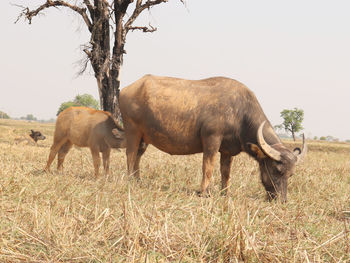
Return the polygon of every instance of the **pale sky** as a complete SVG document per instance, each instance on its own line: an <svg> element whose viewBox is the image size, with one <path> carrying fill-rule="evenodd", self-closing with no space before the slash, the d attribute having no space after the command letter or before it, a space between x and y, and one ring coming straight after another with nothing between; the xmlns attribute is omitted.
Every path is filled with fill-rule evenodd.
<svg viewBox="0 0 350 263"><path fill-rule="evenodd" d="M309 136L325 136L330 135L343 139L350 139L350 0L229 0L214 1L204 0L186 0L186 7L176 0L171 0L167 3L154 7L150 13L146 12L137 24L150 23L159 30L151 34L137 32L128 34L121 80L122 88L146 74L170 76L192 79L197 79L215 76L224 76L236 79L247 85L256 95L267 116L274 126L281 123L280 112L284 109L301 108L305 111L304 132ZM73 99L77 94L90 93L98 100L97 84L91 72L77 78L79 60L83 58L80 45L89 42L89 35L81 19L65 9L59 10L55 9L47 10L43 16L35 17L31 25L22 21L14 23L21 9L9 3L36 6L45 0L1 0L0 5L0 24L1 28L0 57L1 86L0 91L0 111L4 111L12 117L19 117L32 114L39 119L49 119L55 117L61 103Z"/></svg>

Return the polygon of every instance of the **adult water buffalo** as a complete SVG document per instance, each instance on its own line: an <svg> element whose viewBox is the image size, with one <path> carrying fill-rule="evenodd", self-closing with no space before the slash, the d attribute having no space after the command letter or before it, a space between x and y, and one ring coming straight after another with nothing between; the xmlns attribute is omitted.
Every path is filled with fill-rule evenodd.
<svg viewBox="0 0 350 263"><path fill-rule="evenodd" d="M51 148L45 171L49 171L51 164L58 152L58 156L57 169L60 170L63 168L63 163L66 155L74 144L79 147L89 147L91 151L96 177L99 173L100 159L99 153L102 152L104 171L107 175L109 171L109 161L111 148L125 148L125 140L123 128L117 123L109 112L83 107L70 107L60 113L57 119L56 124L53 144Z"/></svg>
<svg viewBox="0 0 350 263"><path fill-rule="evenodd" d="M296 164L302 160L307 150L306 145L303 138L303 150L297 148L292 152L284 146L272 128L254 94L246 86L235 80L222 77L216 77L200 80L187 80L175 78L147 75L121 90L119 101L121 113L123 118L127 144L126 150L128 173L139 177L139 165L140 159L148 144L152 144L159 149L173 155L185 155L203 152L203 176L201 184L201 194L207 194L207 190L212 174L216 153L220 152L220 166L223 192L227 189L232 161L232 157L243 151L254 157L259 162L261 179L270 199L280 195L284 202L287 198L287 180L293 174Z"/></svg>

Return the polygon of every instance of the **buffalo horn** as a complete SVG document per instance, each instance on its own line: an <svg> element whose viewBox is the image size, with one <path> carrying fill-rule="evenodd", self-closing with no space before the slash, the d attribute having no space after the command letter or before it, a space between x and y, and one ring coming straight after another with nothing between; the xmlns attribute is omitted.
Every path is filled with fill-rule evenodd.
<svg viewBox="0 0 350 263"><path fill-rule="evenodd" d="M263 134L263 128L265 124L266 121L264 121L259 127L257 135L258 142L260 146L266 155L267 155L271 158L277 161L280 161L281 159L281 153L270 146L265 140Z"/></svg>

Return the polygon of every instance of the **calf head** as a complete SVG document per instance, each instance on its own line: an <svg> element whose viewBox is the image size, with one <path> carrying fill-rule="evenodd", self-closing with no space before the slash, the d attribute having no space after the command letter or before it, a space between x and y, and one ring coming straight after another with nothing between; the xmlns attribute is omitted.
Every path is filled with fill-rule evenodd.
<svg viewBox="0 0 350 263"><path fill-rule="evenodd" d="M307 147L303 134L303 149L295 148L292 152L281 143L270 145L265 141L263 134L263 127L265 123L263 121L258 130L257 137L259 145L251 144L252 151L256 153L260 168L261 180L267 192L269 200L273 199L280 195L282 202L287 202L287 182L289 177L293 175L295 168L295 166L301 162L305 156L307 151Z"/></svg>
<svg viewBox="0 0 350 263"><path fill-rule="evenodd" d="M31 130L31 134L28 135L36 142L39 140L43 140L47 138L39 131L37 131Z"/></svg>
<svg viewBox="0 0 350 263"><path fill-rule="evenodd" d="M126 148L126 140L124 131L120 130L121 129L114 128L113 130L112 128L112 133L114 137L114 139L116 140L116 144L119 146L116 148Z"/></svg>

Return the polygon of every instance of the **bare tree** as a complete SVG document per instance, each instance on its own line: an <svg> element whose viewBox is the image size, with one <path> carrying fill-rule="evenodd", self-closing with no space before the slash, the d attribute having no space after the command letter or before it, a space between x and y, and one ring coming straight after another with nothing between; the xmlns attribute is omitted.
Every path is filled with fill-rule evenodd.
<svg viewBox="0 0 350 263"><path fill-rule="evenodd" d="M152 26L134 26L134 21L142 12L162 3L168 2L168 0L136 0L135 4L131 5L135 0L78 0L74 1L54 0L45 0L47 1L35 9L31 9L28 7L20 6L22 10L16 22L20 19L23 18L31 24L33 18L43 12L44 10L52 7L57 8L64 7L72 10L81 16L91 35L90 41L86 46L84 51L87 56L87 60L82 71L86 69L88 61L90 62L96 77L99 93L101 109L111 112L115 117L119 118L119 106L118 102L120 82L120 71L123 60L123 56L125 53L124 46L126 42L126 37L129 31L140 30L143 32L153 32L158 29ZM126 16L129 7L132 9L129 16ZM113 42L113 47L111 47L111 39ZM73 4L68 2L75 2Z"/></svg>

